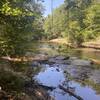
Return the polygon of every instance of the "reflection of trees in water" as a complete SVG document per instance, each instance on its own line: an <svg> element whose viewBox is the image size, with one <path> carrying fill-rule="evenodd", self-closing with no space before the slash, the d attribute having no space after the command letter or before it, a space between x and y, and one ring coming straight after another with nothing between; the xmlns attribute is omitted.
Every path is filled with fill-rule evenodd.
<svg viewBox="0 0 100 100"><path fill-rule="evenodd" d="M75 87L72 87L70 86L73 79L73 78L69 72L68 71L64 71L65 79L65 80L62 84L63 86L67 86L65 87L73 92L75 92Z"/></svg>
<svg viewBox="0 0 100 100"><path fill-rule="evenodd" d="M12 73L9 71L4 71L3 69L1 70L0 71L0 85L2 88L2 89L10 92L13 91L19 92L23 89L24 83L24 81L22 77L20 77L15 73L14 72Z"/></svg>
<svg viewBox="0 0 100 100"><path fill-rule="evenodd" d="M56 44L50 44L52 45L48 45L54 50L55 50L60 54L64 54L65 55L66 54L71 56L75 56L82 57L83 55L83 51L81 50L76 50L72 48L67 46L68 45L62 44L64 45Z"/></svg>
<svg viewBox="0 0 100 100"><path fill-rule="evenodd" d="M72 82L72 77L70 76L70 73L68 73L67 71L64 71L65 79L61 84L59 84L59 87L53 91L53 94L55 99L57 95L62 95L62 96L65 96L67 100L68 99L69 100L69 99L72 100L75 99L76 100L75 98L77 97L74 97L74 96L77 96L77 94L76 94L76 87L73 86L71 86L71 82ZM66 89L64 90L64 89ZM61 88L62 87L62 88ZM65 91L66 90L66 91ZM80 100L81 100L81 99Z"/></svg>
<svg viewBox="0 0 100 100"><path fill-rule="evenodd" d="M40 72L41 68L42 67L36 66L32 66L30 61L30 63L28 62L12 62L10 63L11 67L15 70L13 71L20 72L24 75L25 75L30 78L31 78L35 75Z"/></svg>
<svg viewBox="0 0 100 100"><path fill-rule="evenodd" d="M32 67L29 63L23 62L6 62L2 64L0 64L0 85L3 89L4 90L11 91L15 90L13 91L20 91L24 88L24 84L25 80L32 79L32 77L38 73L38 71L39 73L41 68L39 67Z"/></svg>
<svg viewBox="0 0 100 100"><path fill-rule="evenodd" d="M64 73L66 78L64 85L65 86L70 87L70 82L73 81L80 83L82 87L89 86L94 90L97 92L95 93L100 95L100 83L97 83L91 79L90 81L91 72L95 69L88 68L80 67L80 69L76 68L75 69L75 70L79 70L74 72L76 73L72 74L67 71ZM78 87L74 87L74 89L76 88ZM99 76L98 75L98 77L99 77Z"/></svg>
<svg viewBox="0 0 100 100"><path fill-rule="evenodd" d="M87 85L91 86L92 89L95 90L97 95L100 95L100 84L94 83L94 82L90 80L86 80L84 83Z"/></svg>

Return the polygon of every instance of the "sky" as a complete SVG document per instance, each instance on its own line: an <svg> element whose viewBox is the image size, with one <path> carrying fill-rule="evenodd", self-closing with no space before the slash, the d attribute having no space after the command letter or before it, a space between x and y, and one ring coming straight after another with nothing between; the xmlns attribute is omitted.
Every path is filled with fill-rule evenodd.
<svg viewBox="0 0 100 100"><path fill-rule="evenodd" d="M45 11L44 16L46 16L51 13L51 2L52 0L44 0L45 2L44 1ZM63 5L64 0L53 0L53 4L53 8L55 8L61 5L62 3Z"/></svg>

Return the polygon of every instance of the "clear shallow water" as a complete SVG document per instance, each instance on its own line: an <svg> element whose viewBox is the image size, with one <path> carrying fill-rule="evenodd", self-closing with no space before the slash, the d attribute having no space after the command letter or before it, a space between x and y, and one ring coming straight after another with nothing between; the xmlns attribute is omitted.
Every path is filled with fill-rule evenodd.
<svg viewBox="0 0 100 100"><path fill-rule="evenodd" d="M52 86L57 88L52 91L49 91L50 95L54 97L52 98L55 98L55 100L77 100L76 98L71 96L67 93L66 94L63 90L59 89L59 85L63 85L65 88L69 87L73 89L75 94L79 95L80 96L85 100L100 100L100 70L99 66L98 69L96 66L98 65L93 65L94 67L81 67L73 66L58 64L52 64L54 65L47 64L43 64L42 67L41 71L36 75L35 76L34 78L40 83L47 86ZM78 58L84 59L93 58L100 59L100 52L96 51L85 50L79 50L70 49L65 46L61 47L57 45L45 44L43 45L38 45L38 53L46 54L50 56L60 55L69 56L67 55L73 56L80 57Z"/></svg>
<svg viewBox="0 0 100 100"><path fill-rule="evenodd" d="M100 94L96 94L96 90L92 89L92 88L91 84L88 84L82 85L82 83L80 83L74 80L70 79L69 80L67 83L68 77L67 78L63 71L63 68L62 70L60 67L58 72L58 67L54 66L55 67L51 67L47 66L49 67L44 66L45 68L46 69L42 71L35 76L35 78L38 82L43 84L43 85L56 87L56 89L54 89L54 90L50 92L51 96L52 96L56 99L54 100L77 100L77 99L71 96L67 93L66 94L63 90L59 89L59 85L62 85L67 88L67 87L71 87L74 88L75 92L75 94L79 95L80 96L85 100L100 100ZM62 83L66 82L65 83L65 84Z"/></svg>
<svg viewBox="0 0 100 100"><path fill-rule="evenodd" d="M22 72L26 74L27 73L30 77L30 72L33 76L33 78L34 78L40 83L47 86L52 86L57 88L52 91L49 91L50 95L57 100L77 100L77 99L71 96L67 93L66 94L63 90L59 89L59 85L63 85L66 89L68 87L72 88L75 93L76 94L80 96L85 100L100 100L100 65L94 65L89 67L73 66L68 65L64 64L51 64L53 65L46 63L48 64L43 63L42 62L41 67L34 66L30 64L31 65L25 64L17 63L10 63L5 64L5 62L0 61L0 65L1 69L2 67L6 69L7 70L9 70L8 67L13 68L14 68L14 70L18 72ZM35 43L31 51L30 55L33 56L39 54L41 54L46 55L51 57L54 56L58 55L71 56L77 57L83 59L93 58L96 59L100 60L100 51L83 50L79 49L71 49L64 45L61 46L57 44L39 43ZM30 69L29 71L27 67L27 66L31 66L34 68L34 72Z"/></svg>

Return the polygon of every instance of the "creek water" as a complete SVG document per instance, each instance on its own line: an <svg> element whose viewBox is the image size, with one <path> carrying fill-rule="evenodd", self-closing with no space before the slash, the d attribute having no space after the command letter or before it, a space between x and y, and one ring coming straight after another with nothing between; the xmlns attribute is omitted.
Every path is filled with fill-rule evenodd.
<svg viewBox="0 0 100 100"><path fill-rule="evenodd" d="M34 70L35 71L31 71L33 77L37 82L46 86L54 87L56 88L51 91L49 89L48 93L56 100L77 100L76 98L65 92L61 89L60 90L59 85L61 85L67 89L69 89L75 94L83 98L83 100L100 100L100 65L92 64L94 65L88 66L76 66L67 64L57 63L53 63L53 64L45 62L42 62L39 67L35 66L33 61L30 65L23 64L19 63L17 64L13 63L13 64L10 63L13 67L15 71L20 72L26 72L27 70L27 66L31 66ZM28 55L32 56L37 55L39 54L49 56L47 57L61 56L68 57L68 56L72 57L76 57L79 59L84 59L86 60L91 58L95 59L100 60L100 50L84 49L79 49L81 48L76 49L70 48L65 45L60 45L52 43L34 43L32 48L30 51L32 52L28 52ZM0 61L0 66L1 68L3 63L4 64L4 62ZM4 67L6 66L2 66ZM8 68L8 65L7 66Z"/></svg>
<svg viewBox="0 0 100 100"><path fill-rule="evenodd" d="M72 91L76 94L81 97L85 100L100 100L100 66L98 65L84 66L72 66L70 65L57 63L53 64L46 63L42 63L41 65L41 69L33 78L37 80L40 83L44 85L49 86L55 87L57 88L52 91L49 91L50 95L56 100L77 100L77 99L69 94L64 92L63 90L59 89L59 85L63 85L66 88L71 88ZM64 45L62 46L55 44L48 44L46 43L42 45L37 45L38 47L38 53L43 54L49 55L50 56L54 56L59 55L68 56L77 57L81 59L87 59L91 58L100 60L100 52L88 49L83 50L81 49L71 49Z"/></svg>

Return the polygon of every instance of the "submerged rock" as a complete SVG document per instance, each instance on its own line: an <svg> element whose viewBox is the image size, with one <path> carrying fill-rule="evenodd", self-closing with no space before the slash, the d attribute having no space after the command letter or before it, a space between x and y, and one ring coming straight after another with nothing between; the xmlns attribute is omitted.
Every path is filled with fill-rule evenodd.
<svg viewBox="0 0 100 100"><path fill-rule="evenodd" d="M70 57L60 56L54 56L56 57L52 57L48 59L48 64L69 64L70 63L69 58Z"/></svg>
<svg viewBox="0 0 100 100"><path fill-rule="evenodd" d="M100 70L94 70L93 72L92 70L92 75L90 76L90 80L94 81L94 83L96 83L100 84Z"/></svg>
<svg viewBox="0 0 100 100"><path fill-rule="evenodd" d="M75 60L79 58L76 57L70 57L70 60Z"/></svg>
<svg viewBox="0 0 100 100"><path fill-rule="evenodd" d="M35 67L40 66L40 63L38 61L34 61L32 64L32 66L37 66Z"/></svg>
<svg viewBox="0 0 100 100"><path fill-rule="evenodd" d="M74 59L76 60L72 60L71 64L73 65L80 66L91 66L91 61L87 60L86 60Z"/></svg>
<svg viewBox="0 0 100 100"><path fill-rule="evenodd" d="M64 64L78 66L91 66L92 65L92 61L89 60L79 59L76 57L72 57L58 56L54 56L56 57L52 57L48 59L48 64Z"/></svg>
<svg viewBox="0 0 100 100"><path fill-rule="evenodd" d="M68 57L62 56L58 56L54 57L55 59L56 60L65 60L69 59L69 55Z"/></svg>

